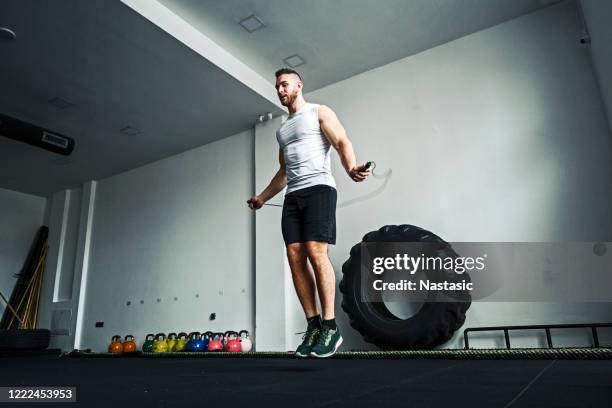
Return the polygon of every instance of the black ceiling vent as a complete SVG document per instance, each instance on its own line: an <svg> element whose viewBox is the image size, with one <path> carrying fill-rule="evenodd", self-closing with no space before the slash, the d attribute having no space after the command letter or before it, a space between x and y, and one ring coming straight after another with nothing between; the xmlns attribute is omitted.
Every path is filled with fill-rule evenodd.
<svg viewBox="0 0 612 408"><path fill-rule="evenodd" d="M2 114L0 114L0 135L56 153L64 155L70 155L74 149L75 143L73 139L63 135L59 134Z"/></svg>

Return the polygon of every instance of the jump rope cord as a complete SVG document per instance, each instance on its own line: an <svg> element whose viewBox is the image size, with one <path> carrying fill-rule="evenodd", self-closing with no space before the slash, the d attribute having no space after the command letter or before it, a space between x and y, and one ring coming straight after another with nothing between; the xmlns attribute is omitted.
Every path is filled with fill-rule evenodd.
<svg viewBox="0 0 612 408"><path fill-rule="evenodd" d="M382 174L378 174L374 172L376 167L376 163L372 161L372 176L376 179L380 179L384 180L382 184L377 188L373 191L362 196L357 197L343 202L337 205L338 208L343 208L356 203L370 199L378 195L383 192L391 178L392 174L392 170L390 168Z"/></svg>
<svg viewBox="0 0 612 408"><path fill-rule="evenodd" d="M378 174L374 172L376 167L376 163L372 161L372 177L378 179L382 179L385 181L378 188L371 192L362 196L351 199L341 203L336 208L342 208L374 197L381 193L386 187L392 175L392 171L393 170L389 169L382 174ZM266 202L265 206L283 207L283 205L267 203Z"/></svg>

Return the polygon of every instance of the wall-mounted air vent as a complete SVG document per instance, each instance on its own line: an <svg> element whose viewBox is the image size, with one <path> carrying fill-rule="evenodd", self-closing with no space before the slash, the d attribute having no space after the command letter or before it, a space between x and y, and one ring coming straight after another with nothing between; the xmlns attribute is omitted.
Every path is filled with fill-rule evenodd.
<svg viewBox="0 0 612 408"><path fill-rule="evenodd" d="M14 118L0 114L0 135L14 140L32 145L56 153L64 155L70 155L74 148L76 142L71 138Z"/></svg>

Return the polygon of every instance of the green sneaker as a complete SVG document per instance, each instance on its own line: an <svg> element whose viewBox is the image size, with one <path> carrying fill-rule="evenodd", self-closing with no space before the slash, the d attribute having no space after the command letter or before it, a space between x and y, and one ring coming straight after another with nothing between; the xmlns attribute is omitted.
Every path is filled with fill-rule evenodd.
<svg viewBox="0 0 612 408"><path fill-rule="evenodd" d="M312 348L317 342L321 331L321 329L315 328L309 328L304 334L302 338L303 342L297 347L295 354L298 357L304 358L309 356Z"/></svg>
<svg viewBox="0 0 612 408"><path fill-rule="evenodd" d="M314 357L323 358L329 357L336 353L343 341L342 337L337 329L336 330L332 330L327 327L323 326L320 332L317 343L313 346L311 350L310 355Z"/></svg>

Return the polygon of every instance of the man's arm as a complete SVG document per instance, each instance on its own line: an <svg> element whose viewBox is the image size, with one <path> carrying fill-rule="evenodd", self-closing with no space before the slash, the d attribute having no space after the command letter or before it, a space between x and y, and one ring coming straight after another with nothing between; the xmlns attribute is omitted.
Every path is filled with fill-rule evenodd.
<svg viewBox="0 0 612 408"><path fill-rule="evenodd" d="M269 184L262 192L259 196L266 202L277 194L284 189L287 184L287 179L285 165L284 157L281 149L279 149L279 169Z"/></svg>
<svg viewBox="0 0 612 408"><path fill-rule="evenodd" d="M345 130L334 112L328 107L324 105L320 105L318 109L318 117L321 129L331 144L338 152L343 166L350 177L355 181L362 181L370 174L370 170L361 171L362 166L357 166L354 150L351 142L348 138Z"/></svg>
<svg viewBox="0 0 612 408"><path fill-rule="evenodd" d="M287 184L287 180L284 157L280 148L279 150L279 169L266 188L258 195L253 197L247 201L250 208L255 209L261 208L265 202L266 202L284 189Z"/></svg>

